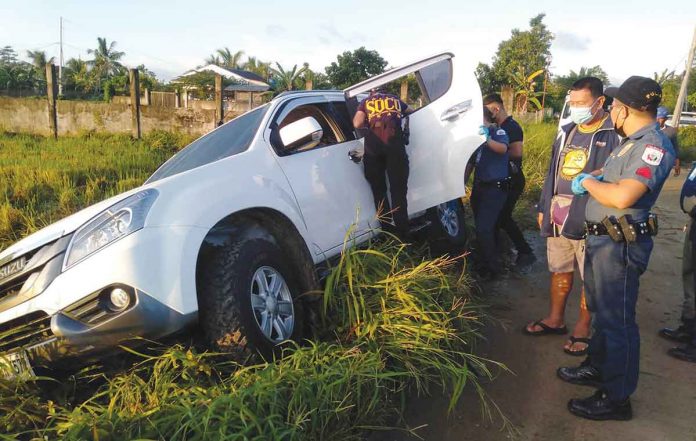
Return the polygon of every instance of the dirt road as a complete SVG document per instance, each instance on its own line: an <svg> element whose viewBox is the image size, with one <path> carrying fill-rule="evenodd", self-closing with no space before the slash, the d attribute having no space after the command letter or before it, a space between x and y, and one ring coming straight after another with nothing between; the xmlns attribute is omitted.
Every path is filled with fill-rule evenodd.
<svg viewBox="0 0 696 441"><path fill-rule="evenodd" d="M567 440L696 441L696 365L676 360L666 355L666 350L674 345L656 336L659 327L676 324L680 315L682 227L687 220L677 204L683 176L670 179L666 184L654 211L659 214L660 229L647 272L642 276L638 306L638 321L641 332L641 361L639 387L632 399L634 418L631 422L593 422L574 417L565 409L568 398L589 396L593 389L566 384L555 377L556 367L577 364L582 358L568 356L561 351L566 337L526 337L520 331L525 322L543 317L547 310L549 277L546 268L544 242L533 232L536 253L544 259L535 265L533 272L523 278L509 278L486 287L486 295L494 304L494 314L502 323L489 325L485 332L488 341L480 348L482 355L505 363L515 374L503 373L486 388L489 394L518 430L515 437L500 429L500 420L496 419L491 423L483 420L473 397L465 397L464 404L447 417L447 399L442 397L411 400L406 413L406 422L411 427L428 424L417 433L426 440L450 441L461 440ZM571 330L577 316L580 283L576 280L566 320ZM385 438L396 440L416 439L405 435L393 433Z"/></svg>

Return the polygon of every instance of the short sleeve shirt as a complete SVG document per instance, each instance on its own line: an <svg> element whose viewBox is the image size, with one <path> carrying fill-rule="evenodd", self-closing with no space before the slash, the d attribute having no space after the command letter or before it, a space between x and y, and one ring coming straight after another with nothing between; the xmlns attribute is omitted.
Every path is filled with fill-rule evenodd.
<svg viewBox="0 0 696 441"><path fill-rule="evenodd" d="M372 126L377 122L381 122L384 126L389 126L393 127L400 126L401 120L403 116L403 112L409 106L393 94L376 93L366 98L359 104L358 111L364 112L367 117L369 125Z"/></svg>
<svg viewBox="0 0 696 441"><path fill-rule="evenodd" d="M677 129L671 126L666 125L661 128L662 132L667 136L672 144L673 149L676 156L680 155L679 154L679 149L677 133Z"/></svg>
<svg viewBox="0 0 696 441"><path fill-rule="evenodd" d="M623 140L607 159L603 168L604 182L616 183L623 179L634 179L646 185L648 189L633 206L623 210L604 206L591 196L588 201L586 209L586 219L591 222L600 222L607 216L613 216L617 218L628 214L633 222L643 221L647 219L650 210L657 199L664 183L670 174L675 158L674 151L669 140L659 128L658 124L650 124Z"/></svg>
<svg viewBox="0 0 696 441"><path fill-rule="evenodd" d="M487 143L483 143L476 153L475 180L482 182L493 182L505 179L509 176L508 171L508 152L501 154L494 152L488 147ZM492 125L489 129L491 139L509 146L509 138L505 130Z"/></svg>

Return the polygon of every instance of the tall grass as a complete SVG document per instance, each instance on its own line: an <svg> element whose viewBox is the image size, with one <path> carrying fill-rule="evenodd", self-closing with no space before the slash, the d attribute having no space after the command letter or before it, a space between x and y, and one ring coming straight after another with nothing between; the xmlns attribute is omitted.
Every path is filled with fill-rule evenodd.
<svg viewBox="0 0 696 441"><path fill-rule="evenodd" d="M26 235L35 231L80 209L122 192L138 186L163 162L174 152L185 145L191 139L184 135L174 135L163 132L154 132L138 142L125 135L104 135L92 134L54 139L37 136L0 133L0 250Z"/></svg>
<svg viewBox="0 0 696 441"><path fill-rule="evenodd" d="M457 270L457 259L445 258L428 259L409 253L403 245L387 240L366 249L347 249L331 272L324 293L324 318L331 335L323 341L285 348L280 359L246 367L236 364L220 354L202 353L180 346L160 349L153 354L139 354L141 361L128 371L116 375L91 373L66 386L47 379L0 382L0 427L7 433L0 439L39 438L74 440L158 439L167 440L363 440L369 431L394 425L404 393L427 393L433 386L450 393L450 410L460 401L464 386L475 387L487 412L489 408L480 381L492 377L491 368L499 365L471 354L478 335L477 329L484 315L469 294L467 277Z"/></svg>

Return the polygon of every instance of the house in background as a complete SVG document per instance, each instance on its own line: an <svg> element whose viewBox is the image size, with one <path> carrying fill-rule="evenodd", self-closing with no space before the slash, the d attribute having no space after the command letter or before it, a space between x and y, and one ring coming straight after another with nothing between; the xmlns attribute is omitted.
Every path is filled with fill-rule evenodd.
<svg viewBox="0 0 696 441"><path fill-rule="evenodd" d="M180 76L183 77L206 71L221 75L222 77L233 81L233 83L223 88L223 105L225 114L232 113L239 113L247 111L264 103L263 94L270 89L270 85L260 76L252 72L239 69L229 69L212 64L189 70ZM209 103L214 107L214 102L192 100L189 92L184 87L183 100L183 107L203 107L207 108Z"/></svg>

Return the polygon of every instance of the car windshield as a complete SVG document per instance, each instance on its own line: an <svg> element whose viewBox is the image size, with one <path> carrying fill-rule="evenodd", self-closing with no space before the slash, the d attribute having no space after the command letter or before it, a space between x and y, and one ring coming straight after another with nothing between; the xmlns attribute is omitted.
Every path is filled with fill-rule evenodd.
<svg viewBox="0 0 696 441"><path fill-rule="evenodd" d="M163 164L145 183L149 183L193 169L242 152L248 149L269 106L265 105L240 116L198 139L186 147Z"/></svg>

